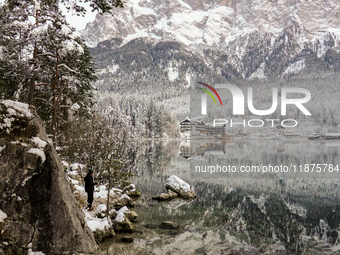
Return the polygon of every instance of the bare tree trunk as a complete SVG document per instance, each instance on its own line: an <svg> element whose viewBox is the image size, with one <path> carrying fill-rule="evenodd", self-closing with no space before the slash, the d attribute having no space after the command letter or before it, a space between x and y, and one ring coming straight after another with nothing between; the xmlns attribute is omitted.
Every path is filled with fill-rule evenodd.
<svg viewBox="0 0 340 255"><path fill-rule="evenodd" d="M65 96L63 100L63 104L65 107L63 109L64 118L65 122L63 130L64 131L66 140L70 139L69 138L69 108L67 106L67 97ZM65 94L67 94L67 91L65 91Z"/></svg>
<svg viewBox="0 0 340 255"><path fill-rule="evenodd" d="M57 116L57 101L56 92L58 76L58 62L59 60L58 55L58 51L56 54L56 58L55 75L55 79L53 87L53 105L52 122L52 130L53 140L55 143L56 139L56 134Z"/></svg>
<svg viewBox="0 0 340 255"><path fill-rule="evenodd" d="M35 82L36 78L34 73L33 76L30 81L29 96L29 104L32 105L34 104L34 98L35 86ZM35 61L37 57L37 46L35 46L33 58L34 60L32 61Z"/></svg>
<svg viewBox="0 0 340 255"><path fill-rule="evenodd" d="M34 104L34 100L35 84L36 77L34 72L33 76L30 81L29 96L29 104L32 105ZM35 42L35 44L33 56L34 65L37 58L38 52L38 48L36 44ZM36 27L38 27L39 23L39 12L40 11L36 10L36 17L35 15L36 23Z"/></svg>
<svg viewBox="0 0 340 255"><path fill-rule="evenodd" d="M108 187L106 188L108 188L107 203L107 207L106 216L108 220L109 218L109 213L110 207L109 209L110 194L111 184L110 186L111 182L109 181Z"/></svg>

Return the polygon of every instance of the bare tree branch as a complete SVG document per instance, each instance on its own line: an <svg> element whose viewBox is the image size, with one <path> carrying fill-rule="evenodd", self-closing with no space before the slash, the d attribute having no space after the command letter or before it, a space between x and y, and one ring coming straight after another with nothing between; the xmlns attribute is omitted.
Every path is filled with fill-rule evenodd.
<svg viewBox="0 0 340 255"><path fill-rule="evenodd" d="M58 67L64 67L70 71L71 72L73 72L78 74L80 73L76 71L67 66L68 65L63 64L59 64Z"/></svg>

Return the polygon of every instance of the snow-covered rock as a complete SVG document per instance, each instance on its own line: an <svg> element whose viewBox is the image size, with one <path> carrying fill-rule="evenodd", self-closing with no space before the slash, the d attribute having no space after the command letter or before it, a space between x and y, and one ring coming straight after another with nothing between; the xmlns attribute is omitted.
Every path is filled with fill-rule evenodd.
<svg viewBox="0 0 340 255"><path fill-rule="evenodd" d="M44 255L46 254L40 251L32 251L32 249L30 248L27 253L27 255Z"/></svg>
<svg viewBox="0 0 340 255"><path fill-rule="evenodd" d="M182 198L189 199L196 198L196 193L191 189L190 185L178 177L174 175L171 175L167 180L165 185L166 189L170 190L176 193Z"/></svg>
<svg viewBox="0 0 340 255"><path fill-rule="evenodd" d="M119 197L118 201L115 202L114 205L115 208L121 208L125 206L130 207L134 207L135 203L134 202L127 194L124 194Z"/></svg>
<svg viewBox="0 0 340 255"><path fill-rule="evenodd" d="M103 204L99 204L101 205L98 205L95 211L95 215L96 213L97 217L100 216L101 218L105 217L105 214L103 214L107 211L107 207Z"/></svg>
<svg viewBox="0 0 340 255"><path fill-rule="evenodd" d="M115 230L120 231L129 231L133 230L133 225L126 215L127 213L128 215L131 211L125 206L118 211L115 219L113 222L113 226Z"/></svg>
<svg viewBox="0 0 340 255"><path fill-rule="evenodd" d="M87 224L89 227L93 232L97 230L104 230L106 228L110 228L110 224L108 219L106 218L101 219L97 218L93 218L92 220L88 220L87 223Z"/></svg>
<svg viewBox="0 0 340 255"><path fill-rule="evenodd" d="M97 242L100 242L106 238L111 237L115 235L112 225L111 219L105 217L101 218L97 218L95 214L84 210L85 218L86 223L93 233L94 237Z"/></svg>
<svg viewBox="0 0 340 255"><path fill-rule="evenodd" d="M47 142L45 141L44 141L38 137L33 137L32 139L34 143L39 147L37 148L44 148L46 146Z"/></svg>
<svg viewBox="0 0 340 255"><path fill-rule="evenodd" d="M4 221L4 219L6 219L7 218L7 214L5 213L1 210L0 211L0 223Z"/></svg>
<svg viewBox="0 0 340 255"><path fill-rule="evenodd" d="M124 192L132 190L136 189L135 185L134 184L130 184L123 189L123 193L126 193Z"/></svg>
<svg viewBox="0 0 340 255"><path fill-rule="evenodd" d="M128 195L130 197L140 197L141 195L140 191L136 189L135 185L133 184L131 184L129 185L123 189L123 193Z"/></svg>
<svg viewBox="0 0 340 255"><path fill-rule="evenodd" d="M186 192L190 191L190 185L182 180L176 176L175 175L171 175L167 180L165 185L167 189L171 189L180 190Z"/></svg>
<svg viewBox="0 0 340 255"><path fill-rule="evenodd" d="M7 107L7 112L13 115L17 115L25 117L33 117L33 115L31 111L29 109L29 105L25 103L9 100L2 100L0 103L1 103Z"/></svg>
<svg viewBox="0 0 340 255"><path fill-rule="evenodd" d="M44 163L46 159L46 158L45 154L43 150L38 148L32 148L30 149L26 152L38 155L41 159L41 163Z"/></svg>
<svg viewBox="0 0 340 255"><path fill-rule="evenodd" d="M116 216L115 221L119 222L123 222L125 218L125 213L129 213L131 211L125 206L123 207L118 211Z"/></svg>

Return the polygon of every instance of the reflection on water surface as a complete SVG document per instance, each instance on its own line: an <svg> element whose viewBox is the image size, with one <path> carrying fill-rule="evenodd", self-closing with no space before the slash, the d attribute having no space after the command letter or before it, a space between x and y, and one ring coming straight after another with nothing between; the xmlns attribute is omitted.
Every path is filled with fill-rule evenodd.
<svg viewBox="0 0 340 255"><path fill-rule="evenodd" d="M134 233L117 233L115 238L100 244L103 254L273 254L338 254L339 246L340 206L339 195L339 180L335 174L332 178L323 178L306 175L295 178L284 178L276 174L258 178L247 176L243 178L210 178L190 172L190 158L196 157L213 162L226 159L236 164L254 164L269 163L273 164L328 163L338 163L340 146L335 142L321 141L244 141L214 142L202 142L190 145L177 142L162 143L152 142L145 144L140 153L145 153L145 161L139 166L138 173L132 180L143 195L137 202L134 210L138 213L139 220ZM190 184L197 191L198 198L192 201L186 201L178 199L165 203L160 203L150 198L165 191L164 186L166 179L173 173ZM163 221L172 221L179 224L178 229L163 229L158 226ZM121 237L129 235L135 238L134 243L123 243L119 241Z"/></svg>

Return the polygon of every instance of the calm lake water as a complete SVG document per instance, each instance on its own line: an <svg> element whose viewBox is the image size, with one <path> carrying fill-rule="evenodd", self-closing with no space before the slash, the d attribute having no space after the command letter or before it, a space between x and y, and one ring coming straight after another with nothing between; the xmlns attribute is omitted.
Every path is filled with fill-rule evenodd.
<svg viewBox="0 0 340 255"><path fill-rule="evenodd" d="M339 236L340 224L340 192L339 173L335 170L332 174L303 172L298 175L284 175L280 173L262 174L223 174L215 175L195 172L192 164L231 164L237 167L267 164L277 165L328 164L339 165L340 141L274 141L270 140L254 141L207 141L195 141L190 144L177 142L149 142L140 148L145 160L140 163L138 174L131 180L143 194L134 208L138 215L139 221L133 233L116 233L116 237L100 244L103 254L278 254L340 254ZM165 191L164 185L169 175L176 175L190 184L197 193L197 198L192 201L177 199L162 203L152 200L152 197ZM176 229L163 229L158 226L163 221L172 221L180 226ZM120 242L122 236L131 236L135 239L133 243Z"/></svg>

